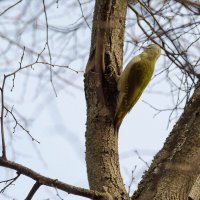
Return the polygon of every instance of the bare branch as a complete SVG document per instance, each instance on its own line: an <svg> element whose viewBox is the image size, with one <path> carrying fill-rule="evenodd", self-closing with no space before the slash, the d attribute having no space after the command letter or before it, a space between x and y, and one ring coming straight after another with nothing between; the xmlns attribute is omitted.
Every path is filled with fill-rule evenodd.
<svg viewBox="0 0 200 200"><path fill-rule="evenodd" d="M185 6L185 7L193 12L193 9L192 11L190 7L192 7L198 10L194 13L197 14L199 14L200 12L200 3L199 2L195 2L191 0L177 0L177 2L178 2Z"/></svg>
<svg viewBox="0 0 200 200"><path fill-rule="evenodd" d="M49 67L50 73L50 81L54 92L56 97L57 97L57 93L53 82L53 77L52 62L52 58L50 49L49 44L49 32L48 28L49 30L48 25L49 27L48 22L47 13L46 9L45 0L43 0L43 7L45 16L46 26L46 44L48 51L50 63L50 69Z"/></svg>
<svg viewBox="0 0 200 200"><path fill-rule="evenodd" d="M14 4L10 6L1 13L0 12L0 16L1 16L7 12L9 10L14 7L18 4L22 2L24 0L20 0Z"/></svg>
<svg viewBox="0 0 200 200"><path fill-rule="evenodd" d="M57 189L58 188L55 188L56 192L56 196L61 200L64 200L60 195Z"/></svg>
<svg viewBox="0 0 200 200"><path fill-rule="evenodd" d="M143 32L147 37L150 40L161 47L165 52L169 59L175 64L182 70L186 72L191 79L192 80L191 74L197 77L198 78L200 78L200 75L195 72L191 66L189 69L189 71L182 62L178 59L176 54L170 46L162 39L161 34L160 32L156 31L154 27L147 21L147 19L137 12L136 9L133 8L133 6L129 5L129 8L135 13L137 18L137 22L139 26ZM178 48L174 43L166 32L158 22L155 18L154 16L155 15L150 12L149 12L151 15L154 21L155 22L156 22L159 28L159 31L162 31L162 35L163 34L169 39L176 50L177 50L179 56L180 55L186 62L186 60L183 55L182 57L183 52L179 52ZM141 19L148 25L152 32L150 35L147 32L143 27L140 21ZM155 33L160 40L162 44L162 46L152 38L153 33L154 35ZM149 11L149 10L145 5L140 2L140 4L147 10L145 11ZM168 47L172 52L172 53L167 50ZM167 47L167 48L165 47L166 45ZM188 64L190 65L189 62Z"/></svg>
<svg viewBox="0 0 200 200"><path fill-rule="evenodd" d="M81 0L77 0L79 4L81 10L82 16L89 29L91 30L91 29L84 14L83 12L82 5L80 1Z"/></svg>
<svg viewBox="0 0 200 200"><path fill-rule="evenodd" d="M5 182L5 183L8 183L3 189L1 189L0 193L3 193L6 189L7 188L11 185L17 180L21 174L17 172L17 174L16 177L12 178L13 179L5 180L5 181L0 181L0 183L4 183ZM9 182L9 183L8 182Z"/></svg>
<svg viewBox="0 0 200 200"><path fill-rule="evenodd" d="M135 153L138 157L138 159L142 161L147 167L148 168L149 168L149 164L141 157L137 150L134 151Z"/></svg>
<svg viewBox="0 0 200 200"><path fill-rule="evenodd" d="M24 129L24 126L20 124L13 113L13 106L11 110L10 110L4 106L4 109L8 112L6 113L10 113L10 114L13 118L15 122L15 126L13 128L13 132L14 134L17 126L18 126L24 131L31 137L32 141L34 141L38 143L41 143L33 137L25 127Z"/></svg>
<svg viewBox="0 0 200 200"><path fill-rule="evenodd" d="M39 182L36 182L33 186L29 193L25 199L26 200L31 200L32 199L34 195L37 191L41 185Z"/></svg>
<svg viewBox="0 0 200 200"><path fill-rule="evenodd" d="M131 189L131 188L133 184L134 178L135 180L134 173L135 171L137 166L135 164L135 166L131 173L131 180L129 185L128 186L128 193L130 197Z"/></svg>
<svg viewBox="0 0 200 200"><path fill-rule="evenodd" d="M1 118L0 124L1 122L1 132L2 148L2 156L5 160L6 158L6 148L5 143L4 128L4 95L5 79L6 79L5 75L4 75L2 87L0 87L1 93L1 115L0 120Z"/></svg>
<svg viewBox="0 0 200 200"><path fill-rule="evenodd" d="M12 169L18 171L19 173L31 178L37 182L42 185L47 185L45 186L53 187L66 192L69 193L76 195L81 196L88 198L95 199L101 199L101 198L106 195L103 193L78 187L67 184L56 179L52 179L44 176L34 171L33 170L22 165L5 159L1 157L0 158L0 166Z"/></svg>
<svg viewBox="0 0 200 200"><path fill-rule="evenodd" d="M4 90L7 78L8 78L13 75L12 84L13 82L11 90L12 91L15 85L15 80L16 74L20 71L28 68L32 68L35 65L39 64L48 65L50 68L55 67L59 67L69 69L77 73L81 72L82 71L77 71L66 65L59 65L45 62L39 61L40 56L41 56L45 49L45 46L39 54L37 54L37 58L36 58L35 62L32 63L24 66L22 66L23 58L24 60L25 51L25 47L23 47L23 50L22 55L20 60L18 69L8 74L5 74L3 80L2 86L0 87L1 97L1 114L0 118L1 130L2 151L2 157L6 159L6 148L5 143L4 124L4 116L5 118L9 112L10 116L11 115L15 122L15 126L13 127L14 131L13 131L14 133L17 126L18 126L23 130L30 136L32 140L38 142L36 143L40 143L39 141L34 138L24 126L19 123L17 119L13 113L13 106L11 110L10 110L5 106L4 99ZM4 110L6 110L6 112L5 117L4 114ZM51 59L50 60L51 62Z"/></svg>

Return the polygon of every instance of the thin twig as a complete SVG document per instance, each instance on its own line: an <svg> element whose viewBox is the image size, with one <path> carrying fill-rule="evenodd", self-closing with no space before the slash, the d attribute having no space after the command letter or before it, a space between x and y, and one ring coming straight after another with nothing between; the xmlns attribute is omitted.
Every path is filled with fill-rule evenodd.
<svg viewBox="0 0 200 200"><path fill-rule="evenodd" d="M149 164L141 157L137 150L134 151L135 153L138 157L138 159L142 161L147 167L148 168L149 168Z"/></svg>
<svg viewBox="0 0 200 200"><path fill-rule="evenodd" d="M27 129L23 127L24 126L20 124L16 118L12 111L12 108L11 111L7 108L4 106L4 109L8 112L6 113L10 113L10 114L14 120L15 122L15 126L13 128L13 132L14 134L17 126L18 126L24 131L31 137L32 141L34 141L40 144L40 142L33 137Z"/></svg>
<svg viewBox="0 0 200 200"><path fill-rule="evenodd" d="M81 0L77 0L79 4L81 10L82 16L89 29L91 30L91 29L84 14L83 12L82 5L80 1Z"/></svg>
<svg viewBox="0 0 200 200"><path fill-rule="evenodd" d="M56 192L56 196L61 200L64 200L60 195L57 189L58 188L55 188Z"/></svg>
<svg viewBox="0 0 200 200"><path fill-rule="evenodd" d="M9 10L14 7L18 4L24 0L20 0L14 4L10 6L1 13L0 12L0 16L1 16L7 12Z"/></svg>
<svg viewBox="0 0 200 200"><path fill-rule="evenodd" d="M13 178L8 180L2 181L0 183L4 183L2 182L8 183L4 188L2 189L1 189L0 193L3 193L6 189L7 188L11 185L18 179L21 174L17 172L17 176ZM11 182L9 183L7 182Z"/></svg>
<svg viewBox="0 0 200 200"><path fill-rule="evenodd" d="M130 197L131 188L135 179L134 174L135 171L137 167L135 164L135 166L131 173L131 180L129 185L128 186L128 193Z"/></svg>
<svg viewBox="0 0 200 200"><path fill-rule="evenodd" d="M4 127L4 91L6 76L4 75L2 87L0 87L1 95L1 116L0 118L1 122L0 120L1 124L1 132L2 148L2 158L6 159L6 149L5 142Z"/></svg>
<svg viewBox="0 0 200 200"><path fill-rule="evenodd" d="M53 82L53 76L52 63L52 59L49 43L49 30L48 25L49 27L48 22L47 13L46 9L45 0L43 0L43 6L45 18L46 26L46 44L48 51L50 63L50 69L49 67L50 73L50 81L54 92L56 97L57 97L57 93Z"/></svg>

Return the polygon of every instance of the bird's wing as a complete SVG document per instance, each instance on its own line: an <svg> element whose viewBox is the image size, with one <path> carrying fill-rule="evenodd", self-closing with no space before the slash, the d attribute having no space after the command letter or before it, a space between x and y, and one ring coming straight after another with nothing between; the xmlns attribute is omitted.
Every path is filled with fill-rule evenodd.
<svg viewBox="0 0 200 200"><path fill-rule="evenodd" d="M136 96L138 92L137 89L137 79L139 76L140 78L142 73L140 64L141 58L138 56L137 56L131 60L126 67L122 73L122 74L119 79L118 86L119 93L116 111L115 119L114 123L116 128L119 127L123 119L127 112L131 109L132 103L130 98L132 98L131 96L127 96L133 94L133 91L136 90L135 92ZM136 97L135 97L136 99L138 98Z"/></svg>
<svg viewBox="0 0 200 200"><path fill-rule="evenodd" d="M128 82L132 80L129 79L133 79L132 75L135 74L136 76L137 72L133 72L141 67L139 67L139 66L141 59L142 58L138 55L139 56L134 57L128 64L122 73L121 77L119 78L118 85L118 91L121 92L126 92L128 88L127 88L129 85L130 83Z"/></svg>

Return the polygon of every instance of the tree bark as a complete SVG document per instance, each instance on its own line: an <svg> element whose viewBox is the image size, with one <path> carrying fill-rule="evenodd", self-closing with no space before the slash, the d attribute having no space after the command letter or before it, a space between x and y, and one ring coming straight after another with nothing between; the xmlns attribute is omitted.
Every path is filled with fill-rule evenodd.
<svg viewBox="0 0 200 200"><path fill-rule="evenodd" d="M190 100L185 107L184 111L178 122L177 122L166 141L162 149L155 157L148 171L144 176L137 190L132 197L132 200L199 200L200 198L200 82L198 82L195 89L194 93Z"/></svg>
<svg viewBox="0 0 200 200"><path fill-rule="evenodd" d="M119 164L118 151L118 136L114 134L113 120L116 104L116 84L117 76L121 71L123 56L123 45L124 37L125 19L127 7L127 0L96 0L93 23L91 46L90 55L86 69L85 76L85 93L87 105L86 142L86 160L88 177L90 188L101 192L109 192L114 199L128 199L128 195L126 191L121 177Z"/></svg>

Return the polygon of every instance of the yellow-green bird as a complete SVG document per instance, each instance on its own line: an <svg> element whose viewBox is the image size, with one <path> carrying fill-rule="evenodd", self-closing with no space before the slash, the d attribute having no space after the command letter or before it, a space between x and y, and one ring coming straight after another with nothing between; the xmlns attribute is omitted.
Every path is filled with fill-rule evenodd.
<svg viewBox="0 0 200 200"><path fill-rule="evenodd" d="M114 123L115 133L117 134L122 121L125 116L131 109L135 104L139 98L149 82L150 81L154 71L155 64L159 56L160 56L161 50L159 46L155 44L152 44L146 47L145 47L143 52L132 59L128 64L124 70L119 78L117 86L118 88L118 97L116 110L115 115Z"/></svg>

